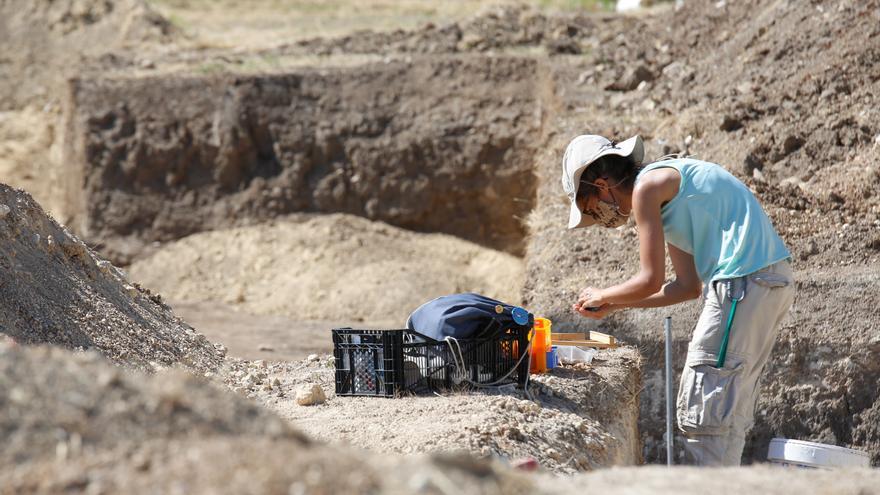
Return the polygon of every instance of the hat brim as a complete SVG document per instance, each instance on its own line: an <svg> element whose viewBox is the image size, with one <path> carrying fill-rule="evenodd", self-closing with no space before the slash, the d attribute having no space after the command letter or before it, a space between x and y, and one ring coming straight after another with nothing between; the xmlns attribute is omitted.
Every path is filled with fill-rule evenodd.
<svg viewBox="0 0 880 495"><path fill-rule="evenodd" d="M590 226L596 223L592 217L583 214L581 210L575 202L571 202L570 215L568 223L568 229L581 228Z"/></svg>
<svg viewBox="0 0 880 495"><path fill-rule="evenodd" d="M577 172L576 176L578 180L575 183L575 198L577 194L578 183L583 172L594 162L603 156L610 155L617 155L625 157L632 156L634 160L637 164L642 164L644 157L644 143L640 136L637 135L619 143L616 147L604 149L598 153L584 164L582 169ZM568 229L581 228L594 225L597 222L591 216L584 215L575 200L571 200L570 215L568 225Z"/></svg>

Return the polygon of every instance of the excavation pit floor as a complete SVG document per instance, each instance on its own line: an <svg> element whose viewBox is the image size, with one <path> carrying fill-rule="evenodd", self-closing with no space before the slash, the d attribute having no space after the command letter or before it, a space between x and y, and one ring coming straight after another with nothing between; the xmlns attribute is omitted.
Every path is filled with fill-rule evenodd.
<svg viewBox="0 0 880 495"><path fill-rule="evenodd" d="M532 401L515 389L502 392L464 391L438 395L409 396L393 398L336 396L334 392L334 369L331 355L317 355L298 362L277 362L230 360L225 382L234 390L259 401L312 437L333 443L341 443L379 452L420 453L443 451L465 451L481 457L497 457L507 460L532 457L552 472L571 473L612 465L634 465L640 462L640 447L637 427L640 360L633 347L601 351L591 365L582 364L560 367L541 375L533 375L529 387ZM325 404L301 407L293 398L299 387L319 385L327 396Z"/></svg>

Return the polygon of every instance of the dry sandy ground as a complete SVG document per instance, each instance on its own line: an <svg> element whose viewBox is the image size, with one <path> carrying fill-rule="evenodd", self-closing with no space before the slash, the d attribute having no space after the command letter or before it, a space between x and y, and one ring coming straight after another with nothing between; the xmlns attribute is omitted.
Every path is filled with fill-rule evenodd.
<svg viewBox="0 0 880 495"><path fill-rule="evenodd" d="M59 109L54 104L47 104L41 108L33 105L17 110L0 111L0 176L5 183L28 191L49 213L59 219L63 213L63 199L56 191L56 178L60 172L56 166L60 153L57 127Z"/></svg>
<svg viewBox="0 0 880 495"><path fill-rule="evenodd" d="M252 314L234 309L223 303L208 302L206 303L172 303L173 311L213 342L222 343L227 349L229 356L251 360L291 361L303 359L312 353L332 353L331 329L350 326L352 322L304 321L282 316Z"/></svg>
<svg viewBox="0 0 880 495"><path fill-rule="evenodd" d="M571 473L611 465L632 465L640 462L640 448L636 429L639 388L639 357L632 347L600 352L592 365L575 365L558 368L547 374L533 376L529 397L514 388L446 392L442 395L408 396L389 398L336 396L334 392L335 373L332 356L322 355L295 362L274 362L230 360L225 380L236 391L255 399L291 422L311 437L341 445L351 445L381 453L422 453L450 451L465 451L478 456L493 456L508 460L530 457L538 460L544 468L559 473ZM302 406L293 400L299 387L321 386L328 401L316 406Z"/></svg>
<svg viewBox="0 0 880 495"><path fill-rule="evenodd" d="M188 303L222 301L237 309L251 314L285 316L299 320L325 320L347 322L347 326L366 324L370 329L387 325L402 329L409 314L425 301L451 293L476 292L513 304L519 304L523 267L522 259L446 235L416 233L351 215L334 214L330 215L295 215L259 225L197 234L169 244L155 254L132 265L129 276L172 301Z"/></svg>
<svg viewBox="0 0 880 495"><path fill-rule="evenodd" d="M418 0L325 0L315 1L293 0L250 0L244 1L222 0L153 0L151 4L199 45L205 47L224 47L238 50L264 48L307 38L345 35L358 30L386 31L415 28L428 23L443 23L461 19L496 6L519 4L540 5L544 8L585 8L597 10L602 8L600 1L583 0L578 2L561 0L525 1L495 0L459 0L452 2L426 2Z"/></svg>

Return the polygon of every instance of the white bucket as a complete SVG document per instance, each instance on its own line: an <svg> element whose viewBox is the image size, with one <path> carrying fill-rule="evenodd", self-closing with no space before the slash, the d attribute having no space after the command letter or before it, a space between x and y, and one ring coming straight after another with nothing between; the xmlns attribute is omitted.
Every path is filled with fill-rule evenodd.
<svg viewBox="0 0 880 495"><path fill-rule="evenodd" d="M773 438L770 443L768 451L768 459L771 463L785 466L803 468L817 468L826 469L850 467L870 467L870 457L868 453L852 449L836 446L812 442L779 438Z"/></svg>

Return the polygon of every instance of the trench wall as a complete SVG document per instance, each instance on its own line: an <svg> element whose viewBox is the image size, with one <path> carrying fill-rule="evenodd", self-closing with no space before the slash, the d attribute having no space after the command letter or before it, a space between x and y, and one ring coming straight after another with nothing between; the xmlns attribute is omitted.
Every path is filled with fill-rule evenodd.
<svg viewBox="0 0 880 495"><path fill-rule="evenodd" d="M65 213L69 224L117 262L127 263L153 242L176 239L195 232L262 220L290 212L346 212L415 230L443 232L516 254L523 252L525 229L521 220L534 205L533 152L542 141L543 105L536 83L537 61L523 57L434 58L427 60L404 61L341 69L304 69L277 75L235 76L176 76L124 79L95 78L71 80L66 106L63 185L70 210Z"/></svg>

